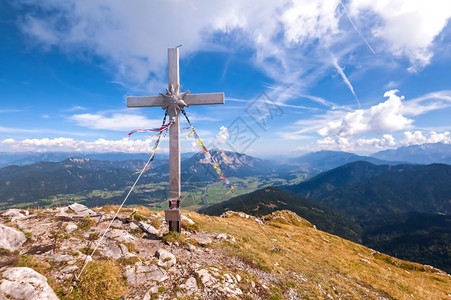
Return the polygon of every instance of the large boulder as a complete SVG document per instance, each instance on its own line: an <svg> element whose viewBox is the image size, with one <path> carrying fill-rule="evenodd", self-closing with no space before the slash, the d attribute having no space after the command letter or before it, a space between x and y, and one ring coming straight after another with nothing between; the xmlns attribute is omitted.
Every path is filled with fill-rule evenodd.
<svg viewBox="0 0 451 300"><path fill-rule="evenodd" d="M15 267L8 269L2 273L2 280L0 280L0 298L12 299L41 300L58 300L58 298L47 282L47 278L32 269L25 267Z"/></svg>
<svg viewBox="0 0 451 300"><path fill-rule="evenodd" d="M13 228L0 224L0 248L3 248L12 251L18 250L26 240L24 233Z"/></svg>
<svg viewBox="0 0 451 300"><path fill-rule="evenodd" d="M71 216L80 217L92 217L100 215L96 212L90 209L84 205L78 203L74 203L70 205L67 207L75 213L76 214Z"/></svg>

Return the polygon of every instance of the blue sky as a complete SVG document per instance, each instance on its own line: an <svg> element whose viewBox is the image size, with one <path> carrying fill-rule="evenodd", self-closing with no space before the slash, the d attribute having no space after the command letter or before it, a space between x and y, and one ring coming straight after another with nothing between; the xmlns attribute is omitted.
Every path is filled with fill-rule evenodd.
<svg viewBox="0 0 451 300"><path fill-rule="evenodd" d="M295 155L324 149L349 151L364 154L407 145L438 142L451 143L451 2L446 0L416 1L401 0L381 1L358 0L348 1L325 0L317 1L204 1L86 1L20 0L13 3L0 3L0 140L0 151L20 151L149 152L155 137L137 133L129 139L125 137L131 129L158 127L164 112L158 108L126 109L126 96L154 95L165 90L167 82L167 48L180 45L181 90L189 89L192 93L225 92L226 105L188 107L187 112L207 145L259 156ZM191 139L182 139L183 152L198 150ZM161 152L167 152L167 140L161 146Z"/></svg>

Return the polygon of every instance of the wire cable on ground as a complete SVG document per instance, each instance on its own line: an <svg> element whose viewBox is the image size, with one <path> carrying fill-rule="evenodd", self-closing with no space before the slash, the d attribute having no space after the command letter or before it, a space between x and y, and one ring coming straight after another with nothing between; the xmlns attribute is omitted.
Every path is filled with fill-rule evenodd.
<svg viewBox="0 0 451 300"><path fill-rule="evenodd" d="M165 136L170 126L174 123L171 121L164 129L159 132L157 141L155 144L153 151L151 155L147 161L145 167L141 171L124 199L111 220L107 227L104 231L101 237L97 242L95 247L92 251L90 255L86 256L82 267L77 276L75 276L73 285L71 286L70 293L72 293L74 287L75 287L87 265L92 259L92 257L102 243L105 236L114 221L123 207L128 198L138 182L144 172L148 170L148 166L152 161L154 157L159 144L159 141L162 133L165 132L164 136ZM163 127L165 126L166 114L163 120Z"/></svg>

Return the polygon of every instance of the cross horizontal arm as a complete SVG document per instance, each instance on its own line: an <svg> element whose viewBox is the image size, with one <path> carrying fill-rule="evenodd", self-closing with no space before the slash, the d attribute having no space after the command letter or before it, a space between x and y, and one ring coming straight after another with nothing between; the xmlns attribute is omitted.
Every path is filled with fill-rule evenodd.
<svg viewBox="0 0 451 300"><path fill-rule="evenodd" d="M200 105L219 104L224 104L225 102L224 97L224 93L207 93L205 94L188 94L184 97L184 101L189 105Z"/></svg>
<svg viewBox="0 0 451 300"><path fill-rule="evenodd" d="M139 97L127 97L127 107L162 107L164 102L164 100L162 96L141 96Z"/></svg>

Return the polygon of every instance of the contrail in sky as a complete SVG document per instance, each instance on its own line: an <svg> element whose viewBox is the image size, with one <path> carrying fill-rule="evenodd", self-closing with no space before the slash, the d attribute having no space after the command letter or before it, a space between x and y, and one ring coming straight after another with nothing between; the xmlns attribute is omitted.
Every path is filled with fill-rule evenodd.
<svg viewBox="0 0 451 300"><path fill-rule="evenodd" d="M341 0L340 1L340 3L347 17L352 25L356 31L372 52L374 55L375 53L375 52L371 46L358 29L353 22L346 9L344 5Z"/></svg>
<svg viewBox="0 0 451 300"><path fill-rule="evenodd" d="M353 87L343 70L338 64L337 59L336 57L333 57L333 64L336 69L341 76L343 80L350 90L354 96L358 104L359 108L361 107L360 101L358 99L355 92Z"/></svg>

